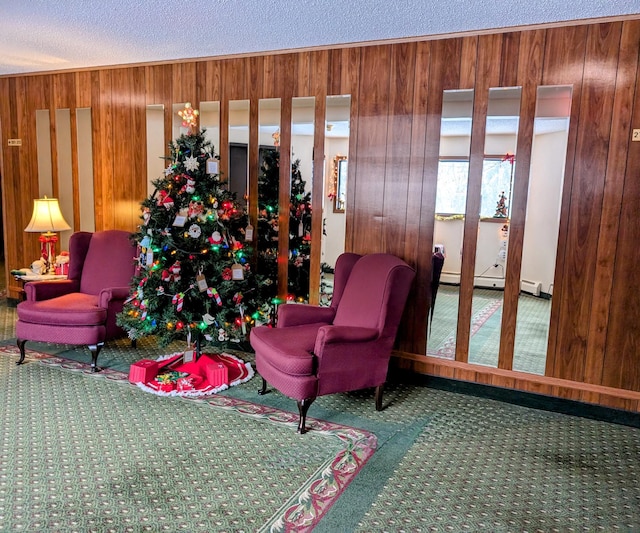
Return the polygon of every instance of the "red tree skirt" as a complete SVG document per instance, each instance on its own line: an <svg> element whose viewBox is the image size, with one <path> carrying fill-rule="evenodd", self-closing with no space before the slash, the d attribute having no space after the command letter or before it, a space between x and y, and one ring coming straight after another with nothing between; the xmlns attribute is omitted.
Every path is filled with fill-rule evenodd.
<svg viewBox="0 0 640 533"><path fill-rule="evenodd" d="M250 363L246 363L234 356L226 353L212 354L202 354L197 361L186 363L182 362L183 353L179 352L168 356L162 357L157 360L159 366L158 375L171 374L173 378L172 387L157 380L155 376L148 376L145 381L136 383L139 388L157 395L166 396L173 396L196 397L214 394L233 386L246 382L253 377L254 371ZM178 373L183 377L176 377Z"/></svg>

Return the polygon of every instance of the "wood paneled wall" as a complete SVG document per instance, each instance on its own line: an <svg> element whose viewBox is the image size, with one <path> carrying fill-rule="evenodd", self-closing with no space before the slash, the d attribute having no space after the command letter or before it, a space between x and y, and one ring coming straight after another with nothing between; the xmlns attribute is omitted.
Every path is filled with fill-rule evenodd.
<svg viewBox="0 0 640 533"><path fill-rule="evenodd" d="M640 240L640 142L631 142L631 130L640 127L640 82L638 74L640 19L627 20L450 38L214 60L203 60L0 78L0 131L6 262L8 269L23 267L37 254L37 237L23 232L31 213L32 199L38 197L35 110L49 109L54 131L56 108L92 108L96 229L133 229L139 221L139 203L146 194L145 113L147 104L165 105L165 138L170 139L172 103L212 101L221 102L221 146L227 146L229 100L250 99L250 192L255 196L257 179L257 106L259 98L282 98L282 146L285 154L290 144L291 97L316 96L316 150L323 146L324 100L327 95L352 95L346 249L361 253L387 251L400 256L417 269L417 278L404 318L395 361L399 366L430 374L519 389L640 411L640 279L638 244ZM478 203L489 87L522 86L516 179L520 202L513 205L499 370L467 364L477 220L466 217L457 349L454 362L424 357L429 289L442 93L446 89L475 89L468 206L471 210ZM511 372L520 263L526 210L526 189L537 85L572 85L573 92L546 377ZM318 187L314 184L314 240L320 234L321 216ZM311 264L320 266L319 245L315 245ZM22 147L7 147L8 138L22 138ZM316 157L315 175L321 175L322 161ZM284 164L281 190L289 183ZM227 160L222 157L221 172L227 172ZM10 291L18 289L8 277ZM54 168L54 193L58 179Z"/></svg>

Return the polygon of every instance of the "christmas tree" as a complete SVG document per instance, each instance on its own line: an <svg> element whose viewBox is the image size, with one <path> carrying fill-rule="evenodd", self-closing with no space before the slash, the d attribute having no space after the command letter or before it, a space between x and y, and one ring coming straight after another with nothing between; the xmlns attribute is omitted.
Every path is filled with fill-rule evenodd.
<svg viewBox="0 0 640 533"><path fill-rule="evenodd" d="M278 303L277 294L278 262L277 264L279 231L279 167L280 153L276 148L261 151L262 161L258 182L258 206L259 210L258 229L258 272L268 280L261 288L262 300ZM305 190L306 184L299 169L300 161L294 160L291 166L291 192L289 206L289 251L287 300L307 301L309 296L309 273L311 234L311 193Z"/></svg>
<svg viewBox="0 0 640 533"><path fill-rule="evenodd" d="M133 237L139 245L139 267L132 281L130 295L117 319L119 325L127 331L131 339L155 335L162 347L178 339L195 340L198 356L202 340L219 346L245 346L248 330L256 319L260 320L260 304L258 300L257 280L248 263L252 253L247 243L252 237L247 215L236 201L235 196L221 185L217 171L218 158L211 143L205 139L204 131L194 131L197 112L187 105L180 115L190 130L170 144L170 163L162 176L153 182L156 191L142 202L142 221Z"/></svg>

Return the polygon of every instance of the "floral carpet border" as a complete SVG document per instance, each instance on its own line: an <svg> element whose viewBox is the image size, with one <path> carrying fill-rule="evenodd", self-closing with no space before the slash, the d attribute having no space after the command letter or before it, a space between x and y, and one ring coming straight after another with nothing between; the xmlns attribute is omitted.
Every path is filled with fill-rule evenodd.
<svg viewBox="0 0 640 533"><path fill-rule="evenodd" d="M473 337L478 331L496 311L500 309L502 305L502 300L497 299L492 301L488 304L475 315L472 318L471 322L470 337ZM429 355L451 360L455 359L456 339L456 330L454 330L442 343L436 350L428 350L427 355Z"/></svg>
<svg viewBox="0 0 640 533"><path fill-rule="evenodd" d="M343 446L336 456L329 459L290 497L259 531L280 532L307 532L312 530L353 480L375 452L377 445L377 437L373 433L360 429L310 418L307 421L307 430L331 438L337 438ZM295 430L298 424L298 414L226 396L214 396L204 397L176 397L181 400L208 404L211 408L222 409L275 424L284 424ZM26 359L36 360L45 365L83 373L93 378L111 381L138 388L128 381L128 374L123 372L106 368L98 373L91 373L91 365L48 354L29 350ZM19 357L18 347L2 346L0 352L5 355Z"/></svg>

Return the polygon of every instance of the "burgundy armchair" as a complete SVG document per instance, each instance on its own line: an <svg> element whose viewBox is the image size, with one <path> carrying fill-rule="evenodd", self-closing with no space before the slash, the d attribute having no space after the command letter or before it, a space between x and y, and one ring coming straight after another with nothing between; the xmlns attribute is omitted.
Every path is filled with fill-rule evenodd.
<svg viewBox="0 0 640 533"><path fill-rule="evenodd" d="M91 371L98 372L97 359L104 342L123 335L123 331L116 323L116 314L120 312L129 293L129 284L134 273L136 249L129 232L117 230L94 232L75 232L69 240L69 253L70 257L68 279L61 280L29 282L25 286L26 300L18 304L16 328L17 343L20 350L20 358L17 364L22 364L25 357L25 342L35 341L88 346L92 356Z"/></svg>
<svg viewBox="0 0 640 533"><path fill-rule="evenodd" d="M376 410L381 410L383 387L397 330L415 273L413 269L397 257L381 253L362 256L346 252L338 258L335 269L333 298L330 307L294 304L286 304L279 307L276 329L265 326L253 328L250 335L250 341L256 355L256 367L263 380L260 395L267 392L267 382L285 395L297 400L299 415L298 433L306 433L306 415L309 407L317 396L375 387Z"/></svg>

